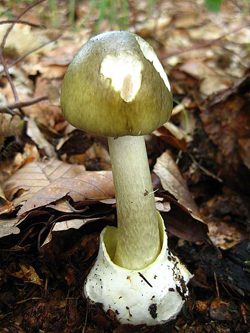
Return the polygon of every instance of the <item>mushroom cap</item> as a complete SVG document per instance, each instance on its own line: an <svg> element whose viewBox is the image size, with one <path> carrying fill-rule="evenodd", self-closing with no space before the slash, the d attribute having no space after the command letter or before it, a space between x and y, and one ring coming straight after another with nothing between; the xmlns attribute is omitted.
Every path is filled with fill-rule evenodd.
<svg viewBox="0 0 250 333"><path fill-rule="evenodd" d="M113 31L98 35L90 39L78 52L70 64L63 80L61 96L62 115L75 127L87 132L103 136L115 137L129 135L133 136L149 134L170 119L172 108L172 95L167 77L161 64L151 46L140 37L133 33L122 31Z"/></svg>

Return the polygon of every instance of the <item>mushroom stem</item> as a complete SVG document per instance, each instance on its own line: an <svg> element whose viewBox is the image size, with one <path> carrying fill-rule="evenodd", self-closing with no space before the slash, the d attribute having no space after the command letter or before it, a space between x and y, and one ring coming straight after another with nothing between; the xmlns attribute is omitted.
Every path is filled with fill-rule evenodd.
<svg viewBox="0 0 250 333"><path fill-rule="evenodd" d="M112 259L114 263L124 268L135 270L145 268L155 260L160 251L160 240L159 229L151 178L148 162L144 136L123 136L125 137L113 138L108 138L114 182L116 199L118 224L116 253Z"/></svg>

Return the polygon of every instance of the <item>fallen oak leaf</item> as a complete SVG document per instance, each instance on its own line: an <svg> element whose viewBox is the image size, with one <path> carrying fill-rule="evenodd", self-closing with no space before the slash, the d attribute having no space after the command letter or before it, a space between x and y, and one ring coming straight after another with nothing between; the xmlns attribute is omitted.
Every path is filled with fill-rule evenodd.
<svg viewBox="0 0 250 333"><path fill-rule="evenodd" d="M201 215L193 199L183 178L182 177L178 168L168 151L166 151L158 158L153 170L153 171L159 178L163 189L170 193L177 201L178 205L182 207L182 209L191 215L194 219L204 223Z"/></svg>
<svg viewBox="0 0 250 333"><path fill-rule="evenodd" d="M0 219L0 238L11 235L12 234L18 234L20 233L20 229L18 228L17 227L18 224L20 224L20 222L18 218L14 218L10 219Z"/></svg>
<svg viewBox="0 0 250 333"><path fill-rule="evenodd" d="M75 219L64 221L58 222L53 226L52 231L53 232L64 231L72 228L73 229L80 229L84 224L95 221L100 220L105 218L103 217L97 217L95 218L89 218Z"/></svg>
<svg viewBox="0 0 250 333"><path fill-rule="evenodd" d="M1 184L0 185L0 215L7 214L8 214L14 211L15 208L13 203L7 200L4 194Z"/></svg>
<svg viewBox="0 0 250 333"><path fill-rule="evenodd" d="M88 171L86 172L82 172L74 178L59 178L55 180L50 184L39 191L30 198L23 206L18 213L18 217L19 216L33 209L47 205L64 197L69 196L74 202L81 201L88 199L95 201L114 197L114 191L112 175L111 171Z"/></svg>
<svg viewBox="0 0 250 333"><path fill-rule="evenodd" d="M78 165L72 165L58 160L53 158L45 162L33 162L26 164L21 168L14 173L8 180L4 182L3 187L4 193L8 201L12 201L15 207L19 206L30 198L36 193L53 182L56 179L62 177L69 178L73 178L80 173L85 171L85 167Z"/></svg>
<svg viewBox="0 0 250 333"><path fill-rule="evenodd" d="M207 231L207 227L198 209L178 168L168 151L166 151L158 158L153 171L159 177L161 185L168 194L161 193L164 199L170 201L171 209L168 211L160 211L165 223L167 231L180 238L193 242L208 240ZM154 180L155 185L157 185L155 178Z"/></svg>
<svg viewBox="0 0 250 333"><path fill-rule="evenodd" d="M63 231L71 229L79 229L84 225L88 223L93 222L104 219L104 217L98 217L94 218L86 218L67 220L63 221L55 223L55 224L49 233L41 246L41 249L45 247L52 241L54 233ZM44 248L43 251L45 251Z"/></svg>

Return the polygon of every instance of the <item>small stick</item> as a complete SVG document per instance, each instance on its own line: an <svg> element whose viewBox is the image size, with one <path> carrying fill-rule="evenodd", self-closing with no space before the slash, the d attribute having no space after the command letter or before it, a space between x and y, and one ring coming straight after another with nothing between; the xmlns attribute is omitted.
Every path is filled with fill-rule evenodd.
<svg viewBox="0 0 250 333"><path fill-rule="evenodd" d="M220 298L219 287L218 286L218 282L215 270L214 272L214 276L216 291L218 300Z"/></svg>
<svg viewBox="0 0 250 333"><path fill-rule="evenodd" d="M201 169L204 173L213 178L222 183L224 181L221 178L215 175L211 172L209 171L197 162L194 157L190 154L188 152L188 155L191 159L194 164Z"/></svg>
<svg viewBox="0 0 250 333"><path fill-rule="evenodd" d="M153 287L149 282L143 275L144 274L142 274L139 272L138 271L139 276L152 288Z"/></svg>
<svg viewBox="0 0 250 333"><path fill-rule="evenodd" d="M1 20L0 25L5 24L9 24L14 23L27 25L35 28L46 28L43 26L41 26L27 21L23 20L4 20L6 21L2 21Z"/></svg>
<svg viewBox="0 0 250 333"><path fill-rule="evenodd" d="M242 316L245 324L247 324L247 316L246 312L245 305L244 303L241 303L240 306Z"/></svg>
<svg viewBox="0 0 250 333"><path fill-rule="evenodd" d="M48 99L48 96L43 95L26 101L22 102L19 101L14 103L3 106L0 107L0 113L4 113L13 114L11 110L18 108L26 107L37 103L44 100Z"/></svg>
<svg viewBox="0 0 250 333"><path fill-rule="evenodd" d="M11 25L7 30L3 38L2 42L0 46L1 51L3 51L6 41L10 33L14 26L23 15L31 9L41 3L45 1L46 0L39 0L35 2L26 7L21 14L20 14L14 19L12 24Z"/></svg>
<svg viewBox="0 0 250 333"><path fill-rule="evenodd" d="M246 22L243 26L236 28L229 32L224 34L221 36L215 39L207 41L202 44L196 44L189 47L178 49L180 50L171 51L173 52L162 54L164 55L159 55L159 59L161 60L169 58L173 56L177 56L187 52L204 48L206 48L214 44L228 36L228 35L236 33L241 30L245 28L250 26L250 22Z"/></svg>
<svg viewBox="0 0 250 333"><path fill-rule="evenodd" d="M1 61L4 68L4 71L6 75L7 79L10 84L14 97L16 103L20 102L19 101L19 99L16 88L11 77L9 73L8 68L3 55L4 49L6 42L7 39L10 33L14 26L23 15L32 8L37 5L45 1L46 0L39 0L35 2L26 7L23 12L16 17L13 21L13 22L7 30L4 36L0 45L0 61Z"/></svg>
<svg viewBox="0 0 250 333"><path fill-rule="evenodd" d="M43 47L55 41L62 36L61 35L60 33L59 35L58 35L54 38L47 42L46 42L43 44L33 49L22 55L22 56L15 60L11 63L7 65L8 69L12 67L18 63L31 54L37 51ZM5 72L4 70L0 72L0 75L4 73Z"/></svg>
<svg viewBox="0 0 250 333"><path fill-rule="evenodd" d="M6 74L7 79L10 84L14 97L16 103L20 102L19 101L18 94L12 79L9 73L8 68L6 64L5 59L4 59L2 50L0 47L0 60L3 66L5 74Z"/></svg>

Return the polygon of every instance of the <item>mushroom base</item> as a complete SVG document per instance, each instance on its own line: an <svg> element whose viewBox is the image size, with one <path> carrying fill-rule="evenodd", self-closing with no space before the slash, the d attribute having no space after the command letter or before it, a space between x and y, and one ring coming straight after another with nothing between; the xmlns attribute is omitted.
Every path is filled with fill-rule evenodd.
<svg viewBox="0 0 250 333"><path fill-rule="evenodd" d="M115 253L116 247L116 238L117 228L108 226L102 232L100 236L100 246L97 259L88 276L84 286L85 296L91 300L89 301L102 303L104 311L113 310L117 315L117 319L123 324L129 324L138 325L142 324L151 325L163 324L168 321L175 318L181 309L188 295L188 290L186 285L192 276L183 264L182 265L177 257L172 255L169 250L167 244L167 238L162 217L158 214L159 227L161 238L161 250L155 261L144 269L136 270L131 270L123 268L113 263L112 259Z"/></svg>

